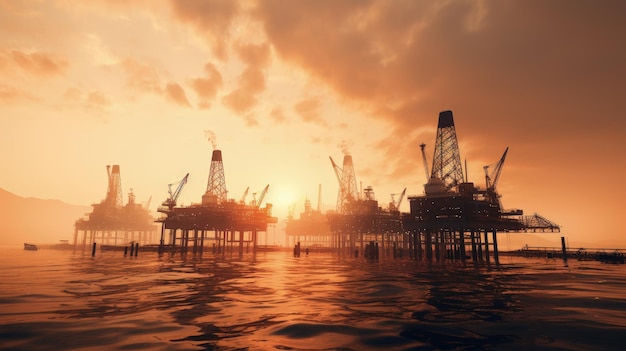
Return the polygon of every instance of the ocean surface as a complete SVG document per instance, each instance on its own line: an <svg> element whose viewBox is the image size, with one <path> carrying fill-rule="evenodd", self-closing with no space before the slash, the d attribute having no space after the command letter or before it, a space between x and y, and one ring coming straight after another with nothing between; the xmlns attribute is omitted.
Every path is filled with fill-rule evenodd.
<svg viewBox="0 0 626 351"><path fill-rule="evenodd" d="M626 344L626 266L570 259L566 267L561 259L502 257L500 267L453 264L430 264L391 259L375 262L323 253L311 253L295 259L290 252L266 252L241 258L208 254L198 257L140 252L138 257L124 257L122 252L74 253L70 251L47 249L32 252L14 247L0 247L0 350L418 350L623 350Z"/></svg>

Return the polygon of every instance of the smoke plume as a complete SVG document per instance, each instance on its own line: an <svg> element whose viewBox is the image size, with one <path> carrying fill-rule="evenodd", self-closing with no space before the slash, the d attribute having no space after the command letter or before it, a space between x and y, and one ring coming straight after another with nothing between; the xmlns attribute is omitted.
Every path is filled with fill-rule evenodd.
<svg viewBox="0 0 626 351"><path fill-rule="evenodd" d="M346 140L342 140L338 145L338 146L341 150L344 156L349 155L350 155L350 151L349 153L348 148L349 147L348 143Z"/></svg>
<svg viewBox="0 0 626 351"><path fill-rule="evenodd" d="M212 145L214 151L217 147L216 142L216 136L214 132L210 130L204 130L205 136Z"/></svg>

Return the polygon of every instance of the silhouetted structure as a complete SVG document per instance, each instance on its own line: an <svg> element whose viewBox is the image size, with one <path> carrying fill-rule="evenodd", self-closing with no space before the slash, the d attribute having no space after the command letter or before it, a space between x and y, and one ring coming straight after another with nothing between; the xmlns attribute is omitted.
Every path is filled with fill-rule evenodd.
<svg viewBox="0 0 626 351"><path fill-rule="evenodd" d="M170 196L158 210L166 216L157 220L161 225L160 252L170 249L187 252L191 243L193 253L202 253L207 244L211 243L211 250L215 253L225 254L229 247L231 254L234 246L238 246L238 254L243 255L245 245L247 252L251 243L254 253L256 249L258 232L266 232L268 223L277 223L276 218L271 216L272 205L267 203L265 208L259 208L270 185L266 186L258 199L256 197L249 205L244 203L245 197L239 202L227 199L227 194L222 155L221 150L213 150L207 188L203 195L201 204L195 204L185 207L176 207L176 200L187 179L187 175L174 193L170 190Z"/></svg>
<svg viewBox="0 0 626 351"><path fill-rule="evenodd" d="M404 193L398 202L392 200L388 209L379 207L372 188L368 187L364 190L361 198L356 190L356 179L353 162L351 155L344 155L343 168L338 167L331 157L331 162L339 183L338 199L336 212L327 214L332 235L332 241L331 246L340 254L353 255L357 257L366 255L370 258L379 258L379 250L386 256L396 256L399 241L403 232L401 217L399 209Z"/></svg>
<svg viewBox="0 0 626 351"><path fill-rule="evenodd" d="M404 249L408 249L410 257L419 260L465 260L469 258L476 262L490 262L490 251L497 264L498 260L497 233L502 232L550 231L555 232L561 231L559 226L536 214L532 216L524 216L522 209L504 210L501 205L496 186L508 151L508 147L492 172L485 166L486 187L482 189L464 179L461 165L452 112L444 111L439 114L438 129L432 170L428 183L424 185L425 195L409 197L410 213L402 216L403 229L407 231ZM488 237L491 233L491 243Z"/></svg>
<svg viewBox="0 0 626 351"><path fill-rule="evenodd" d="M286 243L289 248L297 243L302 243L306 249L313 248L317 250L323 250L333 247L333 236L330 230L327 214L322 213L321 208L321 184L318 196L318 202L317 209L312 208L310 199L306 199L304 203L304 211L300 213L300 217L296 219L292 216L295 209L295 204L290 209L289 214L287 219L285 231L287 240Z"/></svg>
<svg viewBox="0 0 626 351"><path fill-rule="evenodd" d="M118 164L111 167L107 165L108 186L106 198L98 204L92 204L93 210L86 219L81 218L75 222L74 243L74 249L81 242L84 250L88 241L91 244L96 242L106 245L125 245L131 242L137 242L143 245L153 242L157 227L154 223L154 219L150 214L149 210L140 204L135 203L135 196L131 189L127 204L123 205L120 169ZM81 239L79 232L83 234Z"/></svg>

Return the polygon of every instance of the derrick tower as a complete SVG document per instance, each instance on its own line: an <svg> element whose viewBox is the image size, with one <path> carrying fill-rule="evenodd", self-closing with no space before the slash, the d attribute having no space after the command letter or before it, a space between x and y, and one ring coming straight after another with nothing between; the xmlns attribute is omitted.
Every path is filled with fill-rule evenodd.
<svg viewBox="0 0 626 351"><path fill-rule="evenodd" d="M115 165L111 166L107 165L108 185L107 194L105 200L106 205L110 207L120 208L123 207L122 188L121 182L120 169L119 165Z"/></svg>
<svg viewBox="0 0 626 351"><path fill-rule="evenodd" d="M438 125L435 148L433 159L431 178L437 178L444 181L447 189L451 189L464 182L464 178L458 145L455 129L452 110L441 111L439 115Z"/></svg>
<svg viewBox="0 0 626 351"><path fill-rule="evenodd" d="M92 212L87 214L87 218L80 218L75 222L74 241L75 248L80 242L85 250L87 243L97 243L107 245L127 244L135 241L142 244L151 243L152 237L156 232L156 227L153 223L155 219L151 216L148 206L145 207L135 202L136 197L131 188L126 205L123 205L120 165L107 166L108 185L106 196L100 203L94 203ZM78 233L82 231L82 240Z"/></svg>
<svg viewBox="0 0 626 351"><path fill-rule="evenodd" d="M204 205L225 203L227 200L227 192L221 150L213 150L207 187L205 194L202 197L202 202Z"/></svg>
<svg viewBox="0 0 626 351"><path fill-rule="evenodd" d="M354 167L352 157L351 155L344 155L343 164L343 168L338 167L331 157L330 159L334 169L339 183L339 188L337 200L337 212L344 213L349 203L358 199L358 192Z"/></svg>

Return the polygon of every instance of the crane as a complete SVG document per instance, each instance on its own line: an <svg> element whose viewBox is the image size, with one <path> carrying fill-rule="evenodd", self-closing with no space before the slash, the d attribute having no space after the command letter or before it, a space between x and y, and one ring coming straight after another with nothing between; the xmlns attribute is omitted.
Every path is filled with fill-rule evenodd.
<svg viewBox="0 0 626 351"><path fill-rule="evenodd" d="M247 187L242 196L240 200L241 205L242 204L245 204L245 201L249 191L249 187Z"/></svg>
<svg viewBox="0 0 626 351"><path fill-rule="evenodd" d="M391 194L391 200L392 200L389 205L389 209L392 211L399 211L399 209L404 198L406 193L406 189L405 187L400 195L400 197L396 202L395 197L398 194Z"/></svg>
<svg viewBox="0 0 626 351"><path fill-rule="evenodd" d="M336 164L332 158L332 157L329 156L330 160L337 178L340 185L342 184L342 176L343 170Z"/></svg>
<svg viewBox="0 0 626 351"><path fill-rule="evenodd" d="M504 163L508 152L509 147L507 147L499 161L496 163L494 168L490 175L489 168L491 165L484 166L485 175L486 179L486 188L491 191L495 191L502 169Z"/></svg>
<svg viewBox="0 0 626 351"><path fill-rule="evenodd" d="M252 205L258 207L256 208L260 208L261 204L264 199L265 195L266 195L269 188L269 183L262 191L260 195L258 201L256 198L256 193L252 193L254 198L252 202Z"/></svg>
<svg viewBox="0 0 626 351"><path fill-rule="evenodd" d="M431 177L429 173L428 166L427 158L425 152L425 146L426 146L423 142L421 145L420 143L420 147L423 159L424 166L425 170L426 179L427 183L430 178Z"/></svg>
<svg viewBox="0 0 626 351"><path fill-rule="evenodd" d="M496 164L493 170L490 175L489 169L490 165L484 166L485 175L486 181L486 193L491 202L497 204L501 210L502 209L502 205L500 201L500 195L497 193L496 188L508 150L508 146L499 160Z"/></svg>
<svg viewBox="0 0 626 351"><path fill-rule="evenodd" d="M164 201L162 205L168 207L168 209L170 209L176 206L176 203L179 196L184 186L187 182L189 174L188 172L180 181L168 184L168 190L169 198L165 201ZM174 185L178 185L174 192L172 192L172 186Z"/></svg>

